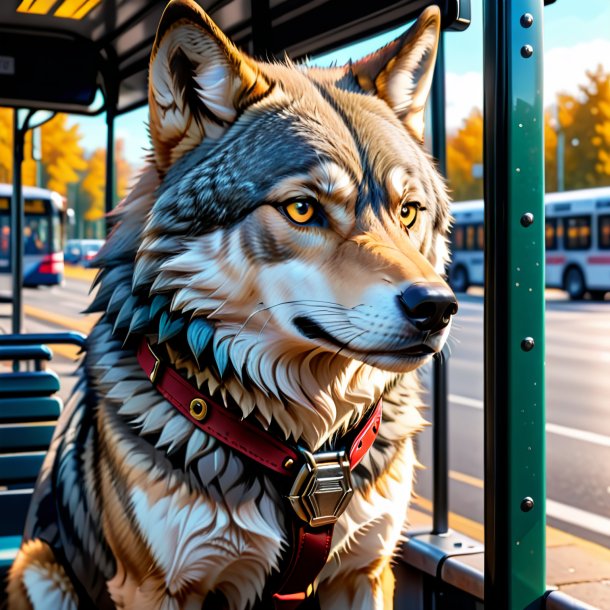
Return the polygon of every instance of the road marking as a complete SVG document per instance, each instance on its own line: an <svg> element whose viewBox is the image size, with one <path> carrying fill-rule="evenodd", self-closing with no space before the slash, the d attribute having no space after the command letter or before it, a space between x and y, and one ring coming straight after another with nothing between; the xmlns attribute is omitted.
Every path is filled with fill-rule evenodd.
<svg viewBox="0 0 610 610"><path fill-rule="evenodd" d="M610 519L557 501L552 500L547 498L546 505L546 512L548 516L556 519L602 535L610 537ZM449 470L449 476L451 479L480 489L484 489L484 481L478 478L457 471Z"/></svg>
<svg viewBox="0 0 610 610"><path fill-rule="evenodd" d="M480 489L484 489L484 484L483 480L477 478L467 474L457 471L449 470L449 477L454 480L461 482Z"/></svg>
<svg viewBox="0 0 610 610"><path fill-rule="evenodd" d="M596 543L576 536L563 531L548 525L546 527L546 536L547 548L559 546L574 545L584 549L593 554L592 559L596 559L605 562L610 561L610 550L607 548ZM450 528L483 543L484 539L484 528L483 524L453 512L449 512L449 524ZM413 505L415 509L420 508L428 513L432 513L433 505L431 501L423 497L419 496L413 500Z"/></svg>
<svg viewBox="0 0 610 610"><path fill-rule="evenodd" d="M546 431L553 434L562 436L605 447L610 447L610 437L605 435L584 430L566 427L558 424L546 423ZM453 403L483 411L484 403L480 400L454 394L449 394L449 400Z"/></svg>
<svg viewBox="0 0 610 610"><path fill-rule="evenodd" d="M601 434L583 430L571 428L547 422L546 427L547 432L591 443L606 447L610 447L610 437Z"/></svg>
<svg viewBox="0 0 610 610"><path fill-rule="evenodd" d="M24 304L23 308L26 315L39 320L52 323L69 330L76 330L88 335L99 316L97 315L91 315L78 319L46 311L28 304Z"/></svg>
<svg viewBox="0 0 610 610"><path fill-rule="evenodd" d="M460 405L481 410L485 407L483 401L466 397L459 395L453 394L449 394L448 398L450 401Z"/></svg>
<svg viewBox="0 0 610 610"><path fill-rule="evenodd" d="M95 277L98 270L93 268L85 268L66 264L64 268L64 274L66 278L74 279L84 281L91 283Z"/></svg>
<svg viewBox="0 0 610 610"><path fill-rule="evenodd" d="M552 500L547 499L546 505L547 509L547 515L562 521L603 535L610 538L610 519L593 513Z"/></svg>

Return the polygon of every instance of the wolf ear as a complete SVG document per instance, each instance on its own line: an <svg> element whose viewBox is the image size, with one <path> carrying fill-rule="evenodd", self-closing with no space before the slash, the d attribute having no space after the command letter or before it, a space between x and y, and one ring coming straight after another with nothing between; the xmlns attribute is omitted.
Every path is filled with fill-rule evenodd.
<svg viewBox="0 0 610 610"><path fill-rule="evenodd" d="M368 91L373 91L388 103L412 134L422 142L424 137L424 111L431 86L440 32L440 12L438 6L429 6L420 16L414 25L401 36L381 49L362 59L352 65L352 71L357 78L361 87Z"/></svg>
<svg viewBox="0 0 610 610"><path fill-rule="evenodd" d="M218 138L246 107L265 96L273 84L259 70L257 62L239 51L200 7L192 0L174 0L166 7L157 30L150 61L149 90L150 132L158 171L163 174L172 163L207 138Z"/></svg>

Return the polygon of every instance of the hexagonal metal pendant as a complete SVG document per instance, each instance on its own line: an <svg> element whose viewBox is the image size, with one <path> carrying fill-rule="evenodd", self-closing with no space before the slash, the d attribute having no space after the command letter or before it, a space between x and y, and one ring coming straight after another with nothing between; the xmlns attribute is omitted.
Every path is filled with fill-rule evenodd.
<svg viewBox="0 0 610 610"><path fill-rule="evenodd" d="M301 449L305 462L295 480L288 499L296 514L304 521L315 527L335 523L347 506L353 494L350 465L349 460L344 450L333 452L324 452L313 454L305 450Z"/></svg>

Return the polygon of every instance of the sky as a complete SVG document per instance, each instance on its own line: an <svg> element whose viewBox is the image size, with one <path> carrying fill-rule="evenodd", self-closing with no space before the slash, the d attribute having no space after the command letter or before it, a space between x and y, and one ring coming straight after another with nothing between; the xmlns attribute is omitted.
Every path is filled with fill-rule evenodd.
<svg viewBox="0 0 610 610"><path fill-rule="evenodd" d="M586 82L585 71L594 70L599 63L610 74L610 0L556 0L556 3L545 8L544 53L545 84L544 89L545 107L552 104L558 92L579 93L578 85ZM472 0L472 23L465 32L448 32L445 39L447 114L447 127L450 132L456 130L474 107L482 108L483 98L482 72L483 66L482 43L482 0ZM147 110L143 108L118 118L115 123L115 136L124 140L126 157L134 167L141 166L149 144L146 130ZM327 65L333 62L341 63L364 56L398 36L406 28L400 28L322 57L313 58L312 63ZM89 151L99 147L105 147L106 130L104 118L73 117L72 121L79 123L85 149Z"/></svg>

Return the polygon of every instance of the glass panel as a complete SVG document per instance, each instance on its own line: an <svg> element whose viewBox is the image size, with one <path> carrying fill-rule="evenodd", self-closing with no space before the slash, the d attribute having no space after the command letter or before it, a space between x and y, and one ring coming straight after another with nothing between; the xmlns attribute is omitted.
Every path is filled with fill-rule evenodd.
<svg viewBox="0 0 610 610"><path fill-rule="evenodd" d="M547 218L545 225L545 238L546 250L557 250L557 238L558 234L557 227L558 223L556 218Z"/></svg>
<svg viewBox="0 0 610 610"><path fill-rule="evenodd" d="M9 265L10 253L10 219L8 215L0 214L0 271L6 271Z"/></svg>
<svg viewBox="0 0 610 610"><path fill-rule="evenodd" d="M475 225L466 225L466 250L476 250L475 237Z"/></svg>
<svg viewBox="0 0 610 610"><path fill-rule="evenodd" d="M62 252L63 234L63 224L62 220L59 215L53 213L52 220L52 232L53 252Z"/></svg>
<svg viewBox="0 0 610 610"><path fill-rule="evenodd" d="M453 228L453 242L455 251L464 249L464 230L463 226L457 226Z"/></svg>
<svg viewBox="0 0 610 610"><path fill-rule="evenodd" d="M24 251L25 255L29 255L46 254L51 253L50 226L49 218L45 216L35 215L25 215L24 238Z"/></svg>
<svg viewBox="0 0 610 610"><path fill-rule="evenodd" d="M610 215L603 215L599 217L599 237L598 235L600 249L610 249Z"/></svg>
<svg viewBox="0 0 610 610"><path fill-rule="evenodd" d="M477 231L477 250L483 250L484 248L484 228L482 224L481 225L477 225L476 229Z"/></svg>
<svg viewBox="0 0 610 610"><path fill-rule="evenodd" d="M591 216L580 216L578 217L573 217L565 218L566 229L565 240L565 248L568 250L583 250L591 248Z"/></svg>

